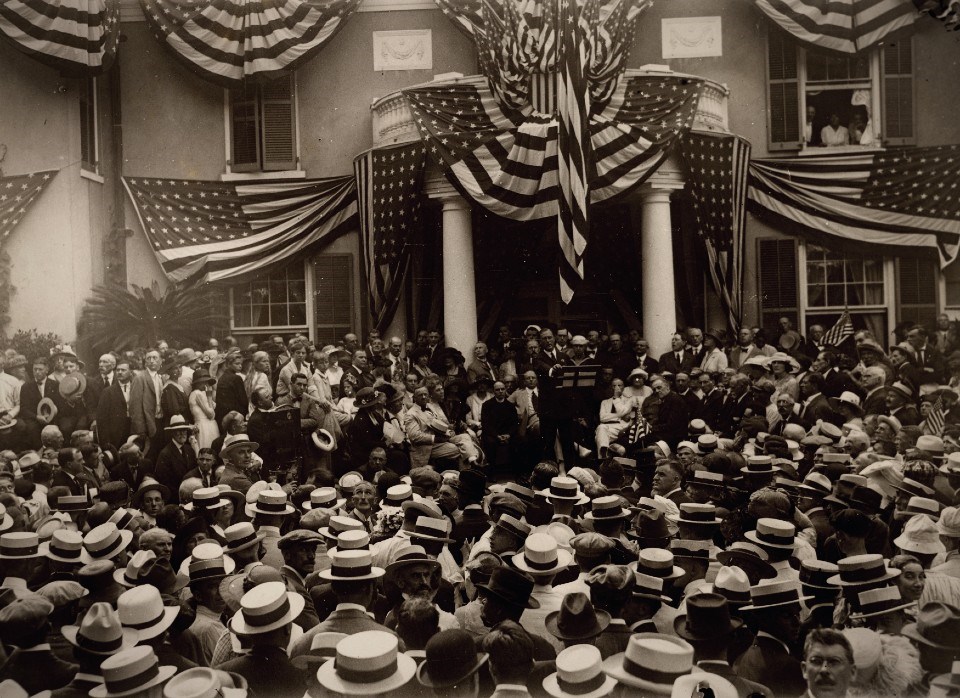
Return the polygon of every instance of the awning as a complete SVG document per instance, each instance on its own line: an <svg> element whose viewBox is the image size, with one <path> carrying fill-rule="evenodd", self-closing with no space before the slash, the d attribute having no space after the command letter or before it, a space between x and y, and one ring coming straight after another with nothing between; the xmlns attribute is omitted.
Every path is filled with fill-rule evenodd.
<svg viewBox="0 0 960 698"><path fill-rule="evenodd" d="M313 57L336 33L359 6L361 0L140 0L146 21L159 41L169 48L179 61L203 78L228 86L236 86L246 79L272 79L288 73Z"/></svg>
<svg viewBox="0 0 960 698"><path fill-rule="evenodd" d="M894 33L910 29L918 15L912 0L755 0L755 5L775 23L799 41L813 47L851 54L867 49Z"/></svg>
<svg viewBox="0 0 960 698"><path fill-rule="evenodd" d="M123 181L150 244L167 277L172 281L198 280L221 281L238 277L319 247L357 227L357 203L353 176L319 179L260 181L237 183L128 177Z"/></svg>
<svg viewBox="0 0 960 698"><path fill-rule="evenodd" d="M936 251L943 267L953 261L960 250L960 145L902 149L786 159L779 158L754 160L750 165L748 198L753 204L790 222L806 233L861 245L880 245L904 250L922 248Z"/></svg>
<svg viewBox="0 0 960 698"><path fill-rule="evenodd" d="M0 5L0 35L12 42L18 49L69 76L87 76L100 74L109 68L115 56L119 32L119 0L1 0Z"/></svg>

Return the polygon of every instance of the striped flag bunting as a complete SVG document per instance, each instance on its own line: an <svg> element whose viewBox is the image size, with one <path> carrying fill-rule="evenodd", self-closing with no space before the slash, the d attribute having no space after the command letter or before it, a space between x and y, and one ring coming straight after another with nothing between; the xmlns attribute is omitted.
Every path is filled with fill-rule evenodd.
<svg viewBox="0 0 960 698"><path fill-rule="evenodd" d="M740 327L743 313L742 295L745 242L745 206L751 145L747 140L735 135L690 132L681 142L681 153L687 164L687 182L691 196L698 233L705 246L711 279L726 312L731 327Z"/></svg>
<svg viewBox="0 0 960 698"><path fill-rule="evenodd" d="M348 231L355 230L358 221L354 177L346 176L320 179L261 181L242 183L125 177L123 183L149 242L167 277L173 281L222 281L253 272L301 253L314 251Z"/></svg>
<svg viewBox="0 0 960 698"><path fill-rule="evenodd" d="M937 251L942 267L954 260L960 250L960 144L924 148L890 149L880 152L753 160L750 164L748 197L753 205L799 226L804 233L815 238L840 238L860 244L884 245L894 248L931 248Z"/></svg>
<svg viewBox="0 0 960 698"><path fill-rule="evenodd" d="M914 4L920 12L940 21L944 23L944 27L949 31L955 31L960 30L960 0L913 0Z"/></svg>
<svg viewBox="0 0 960 698"><path fill-rule="evenodd" d="M77 77L92 76L105 72L112 64L115 57L119 34L119 0L72 0L65 2L58 0L3 0L0 4L0 35L12 42L19 50L66 75Z"/></svg>
<svg viewBox="0 0 960 698"><path fill-rule="evenodd" d="M589 183L591 178L589 168L593 165L589 127L591 100L584 73L587 62L587 36L597 27L596 4L582 3L577 0L565 0L561 5L561 63L557 89L558 137L558 232L560 249L566 263L560 265L559 276L561 298L565 304L572 300L575 290L584 277L583 259L589 236Z"/></svg>
<svg viewBox="0 0 960 698"><path fill-rule="evenodd" d="M314 56L344 25L346 21L359 7L361 0L211 0L204 2L173 0L139 0L146 22L159 42L165 45L182 64L205 79L234 88L248 78L273 79L289 73Z"/></svg>
<svg viewBox="0 0 960 698"><path fill-rule="evenodd" d="M0 177L0 246L4 243L41 193L57 174L57 170L50 170L21 175Z"/></svg>
<svg viewBox="0 0 960 698"><path fill-rule="evenodd" d="M872 46L895 33L910 30L917 16L917 12L911 0L790 0L755 0L756 6L771 20L799 41L814 47L849 54L854 54Z"/></svg>
<svg viewBox="0 0 960 698"><path fill-rule="evenodd" d="M849 311L844 310L837 322L824 334L821 341L823 345L837 347L847 339L853 336L855 331Z"/></svg>
<svg viewBox="0 0 960 698"><path fill-rule="evenodd" d="M354 167L360 219L362 257L367 279L371 314L376 328L383 333L394 317L399 302L411 255L411 236L421 228L421 196L426 160L426 147L421 141L371 150L354 159Z"/></svg>

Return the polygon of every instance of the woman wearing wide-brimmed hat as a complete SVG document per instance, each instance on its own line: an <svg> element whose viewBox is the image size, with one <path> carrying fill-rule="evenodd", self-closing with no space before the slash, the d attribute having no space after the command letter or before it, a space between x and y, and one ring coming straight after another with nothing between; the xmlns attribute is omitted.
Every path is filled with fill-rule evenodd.
<svg viewBox="0 0 960 698"><path fill-rule="evenodd" d="M772 404L776 404L777 397L784 394L789 395L796 401L799 397L799 385L795 376L800 370L800 365L795 358L784 352L776 352L765 360L764 364L771 372L776 389L771 399Z"/></svg>

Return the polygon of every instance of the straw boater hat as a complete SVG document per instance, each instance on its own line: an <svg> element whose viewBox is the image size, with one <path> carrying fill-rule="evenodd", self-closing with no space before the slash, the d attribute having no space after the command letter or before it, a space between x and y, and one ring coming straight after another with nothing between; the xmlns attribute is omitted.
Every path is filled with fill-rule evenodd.
<svg viewBox="0 0 960 698"><path fill-rule="evenodd" d="M656 548L646 548L639 551L638 560L630 562L627 566L635 572L645 574L665 580L673 580L682 577L685 573L681 567L674 565L674 554L668 550Z"/></svg>
<svg viewBox="0 0 960 698"><path fill-rule="evenodd" d="M239 522L224 529L224 536L226 540L224 551L228 555L239 552L260 543L265 537L264 533L256 531L252 523L248 522Z"/></svg>
<svg viewBox="0 0 960 698"><path fill-rule="evenodd" d="M229 501L222 497L222 492L217 486L204 488L202 487L193 491L192 497L192 501L184 505L183 508L188 511L196 510L200 511L207 510L213 510L227 505Z"/></svg>
<svg viewBox="0 0 960 698"><path fill-rule="evenodd" d="M669 604L673 601L663 593L664 579L639 572L634 572L634 586L631 594L633 597L651 600Z"/></svg>
<svg viewBox="0 0 960 698"><path fill-rule="evenodd" d="M716 514L716 506L712 504L690 503L681 503L679 506L679 515L669 515L665 518L672 522L698 526L714 526L719 525L722 521Z"/></svg>
<svg viewBox="0 0 960 698"><path fill-rule="evenodd" d="M830 591L835 593L840 587L835 583L831 583L830 579L838 575L839 569L836 564L814 558L802 561L799 573L799 580L802 587L812 589L815 593L819 591Z"/></svg>
<svg viewBox="0 0 960 698"><path fill-rule="evenodd" d="M179 414L176 414L171 417L168 426L164 427L164 431L173 433L179 431L192 431L193 425L189 424L183 416Z"/></svg>
<svg viewBox="0 0 960 698"><path fill-rule="evenodd" d="M318 669L316 678L323 688L341 695L369 695L386 694L400 689L412 679L417 670L416 660L398 651L398 638L388 631L370 630L347 636L337 644L335 658L329 660Z"/></svg>
<svg viewBox="0 0 960 698"><path fill-rule="evenodd" d="M420 540L445 543L453 543L453 539L449 537L451 525L449 519L445 518L437 518L430 516L418 516L413 530L409 532L411 540Z"/></svg>
<svg viewBox="0 0 960 698"><path fill-rule="evenodd" d="M329 431L323 428L319 428L311 433L311 443L319 450L323 452L330 452L335 448L336 444L334 437Z"/></svg>
<svg viewBox="0 0 960 698"><path fill-rule="evenodd" d="M406 483L402 483L388 488L386 495L381 506L395 507L399 507L406 501L412 499L413 495L412 487Z"/></svg>
<svg viewBox="0 0 960 698"><path fill-rule="evenodd" d="M287 502L287 494L284 490L264 489L258 493L256 502L252 504L247 508L254 514L275 515L289 515L295 512L294 507Z"/></svg>
<svg viewBox="0 0 960 698"><path fill-rule="evenodd" d="M583 518L587 520L603 520L624 519L632 517L632 512L628 509L621 507L621 498L616 495L609 495L594 499L591 503L591 510L585 514Z"/></svg>
<svg viewBox="0 0 960 698"><path fill-rule="evenodd" d="M840 559L837 564L839 569L839 574L831 577L827 580L828 584L834 584L844 587L855 587L889 581L899 576L901 571L895 568L887 568L881 554L863 554Z"/></svg>
<svg viewBox="0 0 960 698"><path fill-rule="evenodd" d="M750 590L752 604L742 607L741 611L753 611L792 605L800 606L802 602L810 601L813 596L801 596L801 592L796 580L762 580Z"/></svg>
<svg viewBox="0 0 960 698"><path fill-rule="evenodd" d="M932 522L936 523L939 519L940 514L943 508L939 502L931 498L916 496L911 496L906 507L901 511L895 512L895 519L909 519L919 514L929 518Z"/></svg>
<svg viewBox="0 0 960 698"><path fill-rule="evenodd" d="M616 679L604 674L602 667L602 656L600 650L593 645L577 644L566 648L557 655L555 663L556 671L545 678L542 684L544 691L555 698L600 698L611 693L616 685Z"/></svg>
<svg viewBox="0 0 960 698"><path fill-rule="evenodd" d="M858 595L859 609L849 615L850 619L855 620L882 615L909 608L914 605L914 602L904 602L901 596L900 590L895 584L874 589L862 591Z"/></svg>
<svg viewBox="0 0 960 698"><path fill-rule="evenodd" d="M65 376L59 381L58 388L60 396L65 400L70 401L75 400L83 395L87 386L87 378L82 372L78 371Z"/></svg>
<svg viewBox="0 0 960 698"><path fill-rule="evenodd" d="M169 680L164 687L163 698L247 698L248 694L247 680L237 673L203 667L193 667L179 673Z"/></svg>
<svg viewBox="0 0 960 698"><path fill-rule="evenodd" d="M331 563L329 568L318 573L320 578L327 581L361 581L377 579L384 576L386 570L373 566L371 554L368 549L344 549L330 551L329 555Z"/></svg>
<svg viewBox="0 0 960 698"><path fill-rule="evenodd" d="M95 602L86 612L78 625L66 625L62 627L62 636L73 646L93 654L108 656L134 646L139 640L139 632L130 628L123 628L117 612L110 604L103 602Z"/></svg>
<svg viewBox="0 0 960 698"><path fill-rule="evenodd" d="M328 660L336 657L336 644L349 635L341 632L321 632L313 636L309 650L304 654L291 658L291 665L302 671L308 671L315 676L317 668Z"/></svg>
<svg viewBox="0 0 960 698"><path fill-rule="evenodd" d="M269 582L258 585L243 595L240 609L230 621L230 629L239 636L262 634L284 627L298 617L305 607L305 598L296 592L288 592L283 582Z"/></svg>
<svg viewBox="0 0 960 698"><path fill-rule="evenodd" d="M71 564L82 564L81 553L83 546L83 537L79 532L69 530L64 528L54 531L49 541L41 542L39 550L40 554L50 559L60 562Z"/></svg>
<svg viewBox="0 0 960 698"><path fill-rule="evenodd" d="M341 516L331 516L327 526L319 529L319 533L330 542L335 542L339 534L349 530L364 530L363 523L353 517Z"/></svg>
<svg viewBox="0 0 960 698"><path fill-rule="evenodd" d="M100 668L104 683L90 690L89 695L93 698L122 698L128 696L146 695L150 693L149 689L163 684L177 672L176 666L160 666L153 648L147 645L140 645L122 651L109 657L103 661Z"/></svg>
<svg viewBox="0 0 960 698"><path fill-rule="evenodd" d="M126 591L121 594L117 600L119 618L123 627L137 630L140 642L157 637L171 627L180 610L179 605L165 606L161 597L160 591L155 587L150 585L140 585Z"/></svg>
<svg viewBox="0 0 960 698"><path fill-rule="evenodd" d="M556 540L551 536L543 534L531 534L525 540L523 552L513 556L513 563L516 568L535 577L555 574L571 565L574 557L568 551L560 549Z"/></svg>
<svg viewBox="0 0 960 698"><path fill-rule="evenodd" d="M232 558L223 556L224 550L219 544L212 542L198 544L193 550L190 557L184 563L188 577L191 583L208 579L220 579L234 572L236 564ZM183 565L180 573L184 572Z"/></svg>
<svg viewBox="0 0 960 698"><path fill-rule="evenodd" d="M336 488L332 487L320 487L311 491L309 499L303 502L302 508L308 511L315 508L326 509L340 509L346 502L346 498L338 498L338 494Z"/></svg>
<svg viewBox="0 0 960 698"><path fill-rule="evenodd" d="M588 496L581 492L579 482L573 478L564 476L557 476L552 479L549 487L539 492L539 494L545 497L549 503L555 500L572 501L578 504L584 504L590 501Z"/></svg>
<svg viewBox="0 0 960 698"><path fill-rule="evenodd" d="M796 545L795 540L796 529L794 524L777 519L769 518L762 518L757 521L755 530L745 532L745 537L750 541L762 547L781 549L794 549Z"/></svg>
<svg viewBox="0 0 960 698"><path fill-rule="evenodd" d="M674 682L681 677L690 673L693 667L694 649L690 644L680 638L654 633L637 633L630 636L626 651L608 657L602 664L604 673L625 686L641 689L654 695L670 695Z"/></svg>
<svg viewBox="0 0 960 698"><path fill-rule="evenodd" d="M113 522L108 522L91 529L83 538L83 550L81 554L81 560L85 565L98 560L112 560L126 550L133 539L133 532L128 530L119 530Z"/></svg>
<svg viewBox="0 0 960 698"><path fill-rule="evenodd" d="M359 529L355 530L345 531L337 536L335 546L328 546L327 551L328 556L332 555L334 551L361 550L370 550L370 535L365 530Z"/></svg>
<svg viewBox="0 0 960 698"><path fill-rule="evenodd" d="M930 680L931 689L937 689L938 693L931 690L930 696L938 698L956 695L960 690L960 661L954 661L950 673L937 675Z"/></svg>

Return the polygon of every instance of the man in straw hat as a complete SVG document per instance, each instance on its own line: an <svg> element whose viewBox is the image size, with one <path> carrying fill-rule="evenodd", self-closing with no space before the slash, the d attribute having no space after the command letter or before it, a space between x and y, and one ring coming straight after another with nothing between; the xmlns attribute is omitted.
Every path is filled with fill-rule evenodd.
<svg viewBox="0 0 960 698"><path fill-rule="evenodd" d="M249 490L253 483L250 477L254 464L254 453L259 447L259 443L250 439L246 433L238 433L226 435L220 453L220 457L224 465L218 484L224 484L237 491L245 493Z"/></svg>
<svg viewBox="0 0 960 698"><path fill-rule="evenodd" d="M403 689L414 677L417 671L416 660L400 652L396 635L382 630L369 630L356 633L342 639L336 646L336 656L323 664L317 672L316 679L325 690L347 696L404 695Z"/></svg>
<svg viewBox="0 0 960 698"><path fill-rule="evenodd" d="M546 630L545 621L548 614L560 609L562 598L553 588L553 581L558 573L568 568L573 562L571 553L559 547L556 539L546 533L533 533L524 540L523 551L514 555L512 559L515 568L531 576L536 582L531 592L531 598L537 602L537 608L528 608L523 614L520 623L528 632L542 636L552 642L558 651L563 649L562 643L555 640Z"/></svg>
<svg viewBox="0 0 960 698"><path fill-rule="evenodd" d="M960 507L947 507L941 511L937 524L937 528L940 535L940 540L946 548L942 561L932 567L930 572L960 579Z"/></svg>
<svg viewBox="0 0 960 698"><path fill-rule="evenodd" d="M680 638L650 633L638 633L631 636L625 651L611 656L604 660L602 666L603 672L624 686L635 689L634 693L646 696L671 696L674 682L686 675L690 674L693 667L694 650L690 644Z"/></svg>
<svg viewBox="0 0 960 698"><path fill-rule="evenodd" d="M150 646L136 646L122 651L105 659L101 665L101 670L104 682L89 692L90 698L132 698L136 697L159 698L163 695L162 689L165 683L170 680L177 671L177 667L170 665L160 665L157 655Z"/></svg>
<svg viewBox="0 0 960 698"><path fill-rule="evenodd" d="M99 602L92 605L81 618L78 625L67 625L62 628L63 637L73 648L74 657L77 661L79 669L73 680L66 686L53 693L58 698L85 698L91 689L104 684L101 669L102 662L121 651L133 647L138 641L138 631L122 627L117 611L108 603Z"/></svg>
<svg viewBox="0 0 960 698"><path fill-rule="evenodd" d="M189 649L187 656L201 665L208 666L213 656L217 642L226 629L220 618L226 606L220 590L220 581L235 570L235 564L232 559L224 556L222 547L215 543L202 543L193 549L189 564L189 587L196 604L196 620L178 639L177 647Z"/></svg>
<svg viewBox="0 0 960 698"><path fill-rule="evenodd" d="M155 476L157 480L168 487L172 493L176 493L186 473L197 467L196 454L188 440L193 430L193 426L186 421L182 415L175 414L170 419L169 425L164 428L163 432L169 436L169 441L158 454L155 466Z"/></svg>
<svg viewBox="0 0 960 698"><path fill-rule="evenodd" d="M289 592L283 582L267 582L256 586L244 594L240 602L240 608L233 616L230 622L230 629L243 639L245 646L249 648L249 653L219 665L218 669L239 674L246 680L251 690L257 695L268 695L286 698L301 698L305 689L304 675L291 664L286 651L290 641L293 621L302 615L306 600L300 594Z"/></svg>

